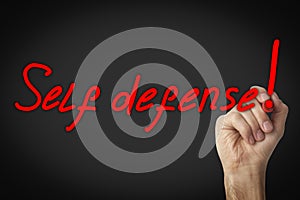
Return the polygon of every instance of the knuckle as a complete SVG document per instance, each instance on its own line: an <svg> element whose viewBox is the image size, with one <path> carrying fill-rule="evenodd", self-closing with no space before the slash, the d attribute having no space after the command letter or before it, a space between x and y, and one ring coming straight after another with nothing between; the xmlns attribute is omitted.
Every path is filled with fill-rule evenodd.
<svg viewBox="0 0 300 200"><path fill-rule="evenodd" d="M288 113L289 111L289 107L285 104L283 103L282 107L285 112Z"/></svg>
<svg viewBox="0 0 300 200"><path fill-rule="evenodd" d="M224 117L225 117L225 115L221 115L217 118L216 123L217 124L218 124L222 122Z"/></svg>
<svg viewBox="0 0 300 200"><path fill-rule="evenodd" d="M236 112L233 112L229 114L228 117L233 121L238 121L242 118L241 117L240 113Z"/></svg>
<svg viewBox="0 0 300 200"><path fill-rule="evenodd" d="M266 92L266 89L260 86L255 85L250 87L252 88L250 89L255 88L259 90L259 92Z"/></svg>

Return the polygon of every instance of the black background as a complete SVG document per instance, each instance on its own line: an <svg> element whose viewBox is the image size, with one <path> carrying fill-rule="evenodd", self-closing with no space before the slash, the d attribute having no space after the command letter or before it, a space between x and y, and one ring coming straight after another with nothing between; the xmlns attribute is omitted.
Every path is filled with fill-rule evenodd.
<svg viewBox="0 0 300 200"><path fill-rule="evenodd" d="M215 149L202 160L197 157L207 125L203 124L192 145L182 157L167 167L158 171L142 174L130 174L117 171L105 166L92 157L82 144L76 132L66 133L63 128L73 120L71 113L59 113L56 109L46 112L39 109L29 113L17 111L12 104L17 100L24 104L31 104L35 98L27 89L22 79L22 70L29 62L40 62L49 65L53 70L53 74L46 79L39 70L31 72L30 77L44 95L57 83L66 88L75 78L77 71L86 55L97 45L110 36L132 28L152 26L170 28L181 32L195 39L208 51L220 70L226 87L238 86L242 92L254 85L267 86L271 46L274 37L281 39L277 78L275 88L279 95L288 105L290 109L285 135L273 154L269 163L267 174L267 199L283 199L297 195L299 170L298 162L299 158L298 148L299 134L296 114L299 110L298 99L298 66L297 57L299 46L297 14L299 10L296 5L285 3L262 4L253 2L229 3L161 2L108 2L62 3L30 2L23 4L13 3L1 5L1 95L0 99L1 119L1 170L0 175L1 195L9 195L10 199L14 197L27 197L33 199L110 199L118 197L151 199L150 198L224 199L223 178L221 166Z"/></svg>

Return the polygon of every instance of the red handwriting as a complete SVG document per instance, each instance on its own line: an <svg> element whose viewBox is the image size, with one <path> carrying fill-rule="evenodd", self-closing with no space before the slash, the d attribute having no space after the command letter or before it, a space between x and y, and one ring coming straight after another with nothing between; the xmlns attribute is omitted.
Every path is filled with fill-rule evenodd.
<svg viewBox="0 0 300 200"><path fill-rule="evenodd" d="M68 132L72 131L74 128L80 121L86 111L96 111L96 106L88 106L89 102L95 102L100 96L100 87L96 85L89 88L84 97L81 105L66 105L70 98L76 83L71 83L66 93L63 97L61 101L57 99L63 94L63 87L59 85L55 86L47 92L47 94L43 97L37 87L33 85L29 78L29 71L33 69L40 69L45 71L44 75L47 77L52 74L52 70L49 66L39 63L31 63L23 69L23 78L25 83L28 88L35 96L35 102L31 105L22 105L18 102L15 102L15 106L18 110L26 112L34 111L40 106L44 111L48 111L57 108L59 112L64 113L76 109L79 111L73 122L72 122L64 129ZM239 88L233 87L227 88L226 93L226 99L230 102L226 105L216 106L220 91L217 87L205 88L203 91L202 97L197 106L194 100L199 96L201 92L199 88L193 88L185 93L179 101L178 106L167 105L178 98L178 89L174 84L165 90L159 106L156 109L156 114L152 122L144 128L145 132L149 132L153 129L160 119L164 111L173 111L178 110L182 112L197 108L199 113L203 111L209 97L213 97L209 106L211 110L219 109L223 111L227 111L237 104L237 102L232 95L239 92ZM136 96L141 78L141 75L137 75L130 92L123 91L118 93L113 99L111 106L113 111L120 112L126 110L127 115L131 114L133 109L139 112L143 112L148 110L155 104L151 101L159 94L155 87L150 88L142 93L140 97L136 100ZM256 97L258 93L257 89L252 88L243 95L238 102L237 109L240 111L245 111L251 109L255 104L246 104ZM117 105L121 100L122 100L121 104ZM136 101L135 107L133 106Z"/></svg>
<svg viewBox="0 0 300 200"><path fill-rule="evenodd" d="M70 111L77 107L73 105L66 106L66 102L67 103L72 93L76 83L71 83L69 87L67 92L63 98L62 101L56 100L63 92L63 88L59 85L55 86L45 95L44 99L39 91L31 82L28 75L29 71L34 68L41 69L45 71L44 75L47 77L52 74L52 69L48 66L43 64L37 63L31 63L25 67L23 71L23 78L26 85L31 92L35 95L36 99L35 104L27 106L21 105L18 101L14 104L17 109L21 111L28 112L35 110L41 105L41 108L46 111L53 109L58 106L58 111L62 113ZM79 112L75 120L69 125L64 129L68 132L72 131L79 122L83 115L85 111L94 111L96 110L95 106L88 106L88 101L95 101L99 98L100 94L100 88L97 86L93 86L87 91L81 106L78 106L77 108Z"/></svg>
<svg viewBox="0 0 300 200"><path fill-rule="evenodd" d="M227 88L226 93L226 98L229 102L229 104L220 106L216 106L220 91L217 87L205 88L201 99L199 105L192 101L196 99L200 94L200 88L193 88L185 93L182 98L178 100L179 102L178 106L174 106L168 105L175 100L178 96L178 88L174 85L167 87L164 93L161 101L159 106L155 108L156 110L156 114L153 120L149 125L144 128L145 132L149 132L153 129L160 119L164 111L173 111L178 110L184 112L195 108L197 106L198 112L202 112L206 104L208 98L212 95L212 100L210 104L210 109L213 110L219 109L223 111L227 111L236 105L236 101L232 94L240 92L238 88L234 87ZM120 112L126 109L128 116L132 112L134 102L137 102L135 108L136 111L141 112L148 110L154 105L151 101L157 96L158 92L155 87L150 88L143 92L138 99L135 99L141 77L141 75L137 75L133 84L132 91L128 92L123 91L119 93L113 98L112 105L112 109L116 112ZM251 109L256 104L252 103L248 103L258 96L258 91L255 87L245 92L239 100L237 105L237 109L242 112ZM120 106L116 106L123 96L124 99Z"/></svg>
<svg viewBox="0 0 300 200"><path fill-rule="evenodd" d="M197 109L198 113L203 112L208 98L212 99L209 107L211 111L219 109L222 111L226 111L232 109L236 104L238 111L242 112L252 108L256 105L250 102L258 96L258 91L256 88L252 88L245 92L237 102L233 95L235 93L239 93L239 89L236 87L230 87L226 89L225 96L229 103L226 105L217 105L217 102L220 95L219 87L204 88L202 91L202 95L200 89L195 87L185 93L180 100L178 97L179 90L175 85L169 86L164 92L160 104L155 108L156 114L154 118L150 124L144 128L145 132L149 132L153 129L160 119L164 111L173 111L177 110L181 112L186 112L192 109ZM43 98L37 87L33 85L28 76L31 69L36 69L45 70L44 75L47 77L52 74L52 70L49 66L39 63L30 63L23 69L23 77L25 84L35 97L35 102L30 105L21 105L18 101L14 104L16 108L21 111L28 112L36 110L40 106L44 111L48 111L57 108L59 112L63 113L76 109L79 111L73 122L72 122L64 128L68 132L72 131L76 125L80 122L86 111L96 111L96 106L89 106L89 102L94 102L101 97L100 87L96 85L89 88L84 97L81 105L66 105L70 98L76 83L71 83L66 93L63 97L61 101L57 99L63 94L63 87L59 85L54 86ZM118 112L126 112L127 115L131 115L133 109L139 112L143 112L148 110L153 107L154 103L152 101L158 94L158 90L154 87L150 88L142 93L139 98L136 97L140 81L142 77L138 74L135 78L132 88L130 92L126 91L119 92L113 99L111 105L113 111ZM279 45L279 40L275 39L273 44L268 94L272 95L274 89ZM267 108L266 112L272 111L273 103L270 99L263 107ZM178 106L170 105L170 103L174 101L178 98ZM194 102L201 95L198 105Z"/></svg>

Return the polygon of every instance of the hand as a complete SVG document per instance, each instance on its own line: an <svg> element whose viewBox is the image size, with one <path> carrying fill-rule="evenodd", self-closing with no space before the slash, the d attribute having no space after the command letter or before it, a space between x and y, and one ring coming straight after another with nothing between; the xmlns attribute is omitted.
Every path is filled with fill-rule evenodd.
<svg viewBox="0 0 300 200"><path fill-rule="evenodd" d="M288 108L278 97L275 93L271 97L274 103L274 110L270 119L268 116L263 110L261 106L262 103L269 98L264 88L255 86L259 91L257 98L252 101L255 105L252 109L244 112L237 111L236 107L226 114L219 117L216 123L216 146L223 168L226 193L227 198L248 199L264 199L265 181L265 173L268 161L274 149L284 134L285 123L288 112Z"/></svg>

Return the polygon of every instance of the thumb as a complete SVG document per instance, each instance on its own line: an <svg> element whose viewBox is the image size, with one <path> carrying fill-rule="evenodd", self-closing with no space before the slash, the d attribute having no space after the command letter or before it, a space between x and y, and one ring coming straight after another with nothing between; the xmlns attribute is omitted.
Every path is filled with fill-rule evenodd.
<svg viewBox="0 0 300 200"><path fill-rule="evenodd" d="M278 137L282 137L284 132L285 124L288 112L288 106L282 102L279 98L276 93L274 93L271 98L272 98L274 105L274 110L271 116L271 119L273 123L275 133L278 134Z"/></svg>

